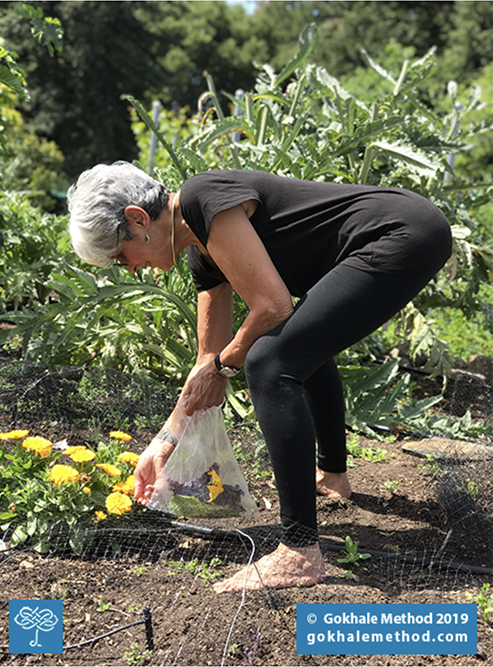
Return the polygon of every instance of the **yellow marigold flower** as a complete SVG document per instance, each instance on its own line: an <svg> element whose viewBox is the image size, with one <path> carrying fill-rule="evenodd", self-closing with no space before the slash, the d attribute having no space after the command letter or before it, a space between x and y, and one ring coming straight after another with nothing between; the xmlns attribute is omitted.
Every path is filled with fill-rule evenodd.
<svg viewBox="0 0 493 667"><path fill-rule="evenodd" d="M33 437L27 437L22 443L22 447L35 452L35 455L39 454L42 459L49 456L52 449L52 443L48 440L39 436L35 436Z"/></svg>
<svg viewBox="0 0 493 667"><path fill-rule="evenodd" d="M74 453L82 450L86 450L85 446L78 445L80 446L73 446L67 447L64 451L63 449L63 454L71 456Z"/></svg>
<svg viewBox="0 0 493 667"><path fill-rule="evenodd" d="M101 469L105 472L111 477L117 477L121 475L121 470L112 464L96 464L96 468L97 467Z"/></svg>
<svg viewBox="0 0 493 667"><path fill-rule="evenodd" d="M88 449L82 447L76 451L73 451L70 455L73 461L76 462L81 463L93 460L95 457L95 453Z"/></svg>
<svg viewBox="0 0 493 667"><path fill-rule="evenodd" d="M14 440L21 439L28 435L29 431L27 430L15 430L7 432L3 433L0 433L0 440L5 440L10 439Z"/></svg>
<svg viewBox="0 0 493 667"><path fill-rule="evenodd" d="M85 494L90 495L91 493L91 489L88 487L83 487L82 490Z"/></svg>
<svg viewBox="0 0 493 667"><path fill-rule="evenodd" d="M130 475L127 480L119 482L113 486L113 491L118 492L124 493L129 495L133 495L134 491L135 481L135 475Z"/></svg>
<svg viewBox="0 0 493 667"><path fill-rule="evenodd" d="M218 495L224 491L221 480L218 474L213 470L212 471L207 473L207 474L211 475L211 479L209 485L208 483L207 488L210 494L210 498L208 502L212 502Z"/></svg>
<svg viewBox="0 0 493 667"><path fill-rule="evenodd" d="M59 486L59 485L67 483L76 482L79 480L79 475L78 471L70 466L66 465L57 464L50 469L49 474L49 478L53 483L55 488Z"/></svg>
<svg viewBox="0 0 493 667"><path fill-rule="evenodd" d="M129 463L135 467L137 464L139 459L139 455L135 453L126 451L118 455L117 459L124 462L128 462Z"/></svg>
<svg viewBox="0 0 493 667"><path fill-rule="evenodd" d="M107 515L102 511L95 511L95 514L97 518L99 521L103 520L107 518Z"/></svg>
<svg viewBox="0 0 493 667"><path fill-rule="evenodd" d="M110 513L122 515L132 510L132 502L126 494L118 492L114 492L107 496L105 504L108 511Z"/></svg>
<svg viewBox="0 0 493 667"><path fill-rule="evenodd" d="M128 434L124 432L120 431L116 430L118 431L113 431L108 434L112 438L118 439L124 441L128 441L132 439L132 437Z"/></svg>

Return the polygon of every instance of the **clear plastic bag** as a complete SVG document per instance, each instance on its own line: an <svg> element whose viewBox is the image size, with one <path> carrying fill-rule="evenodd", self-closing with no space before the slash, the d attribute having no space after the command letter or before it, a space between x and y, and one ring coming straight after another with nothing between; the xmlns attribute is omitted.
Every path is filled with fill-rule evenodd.
<svg viewBox="0 0 493 667"><path fill-rule="evenodd" d="M238 516L249 518L256 516L258 512L255 502L250 494L243 474L237 462L225 428L221 407L214 407L196 413L188 419L177 446L167 462L159 478L149 503L148 507L191 518L224 518Z"/></svg>

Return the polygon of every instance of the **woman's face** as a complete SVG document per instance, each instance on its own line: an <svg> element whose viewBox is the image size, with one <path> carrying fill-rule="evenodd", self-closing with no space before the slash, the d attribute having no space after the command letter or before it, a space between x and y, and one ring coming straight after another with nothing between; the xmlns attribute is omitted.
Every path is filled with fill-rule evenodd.
<svg viewBox="0 0 493 667"><path fill-rule="evenodd" d="M130 232L133 237L131 240L122 241L120 253L114 258L119 265L124 266L132 275L138 268L158 268L167 272L174 264L173 255L170 244L170 233L169 222L164 215L151 222L147 213L138 207L128 207L126 211Z"/></svg>
<svg viewBox="0 0 493 667"><path fill-rule="evenodd" d="M130 273L134 274L138 268L158 268L167 271L174 265L168 243L161 244L151 239L147 244L143 238L135 237L132 240L121 242L121 252L114 258L119 265L127 269Z"/></svg>

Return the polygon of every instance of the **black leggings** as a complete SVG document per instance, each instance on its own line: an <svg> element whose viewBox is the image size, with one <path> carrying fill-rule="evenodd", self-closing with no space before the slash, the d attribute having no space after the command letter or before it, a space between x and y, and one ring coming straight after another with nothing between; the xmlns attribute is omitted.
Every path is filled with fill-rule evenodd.
<svg viewBox="0 0 493 667"><path fill-rule="evenodd" d="M438 269L417 275L371 273L340 264L331 270L297 303L293 316L255 342L247 356L245 370L258 421L265 438L275 474L281 509L282 543L291 546L305 546L317 542L315 470L316 441L318 445L318 466L326 472L344 472L346 467L345 424L343 391L334 356L372 332L387 321L417 295Z"/></svg>

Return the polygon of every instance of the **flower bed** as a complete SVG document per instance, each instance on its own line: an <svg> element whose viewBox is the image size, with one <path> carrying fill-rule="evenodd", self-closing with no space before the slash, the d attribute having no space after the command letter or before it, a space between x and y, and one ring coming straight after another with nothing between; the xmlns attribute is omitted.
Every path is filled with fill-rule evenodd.
<svg viewBox="0 0 493 667"><path fill-rule="evenodd" d="M30 436L26 429L0 433L0 529L6 533L12 547L20 545L29 540L36 550L43 553L53 549L54 539L65 533L74 552L79 555L87 546L88 539L92 539L100 523L105 521L105 527L123 521L132 521L142 510L134 499L134 469L140 456L126 449L131 436L121 431L112 431L106 441L100 441L94 449L88 445L68 447L65 441L55 444L40 436Z"/></svg>

